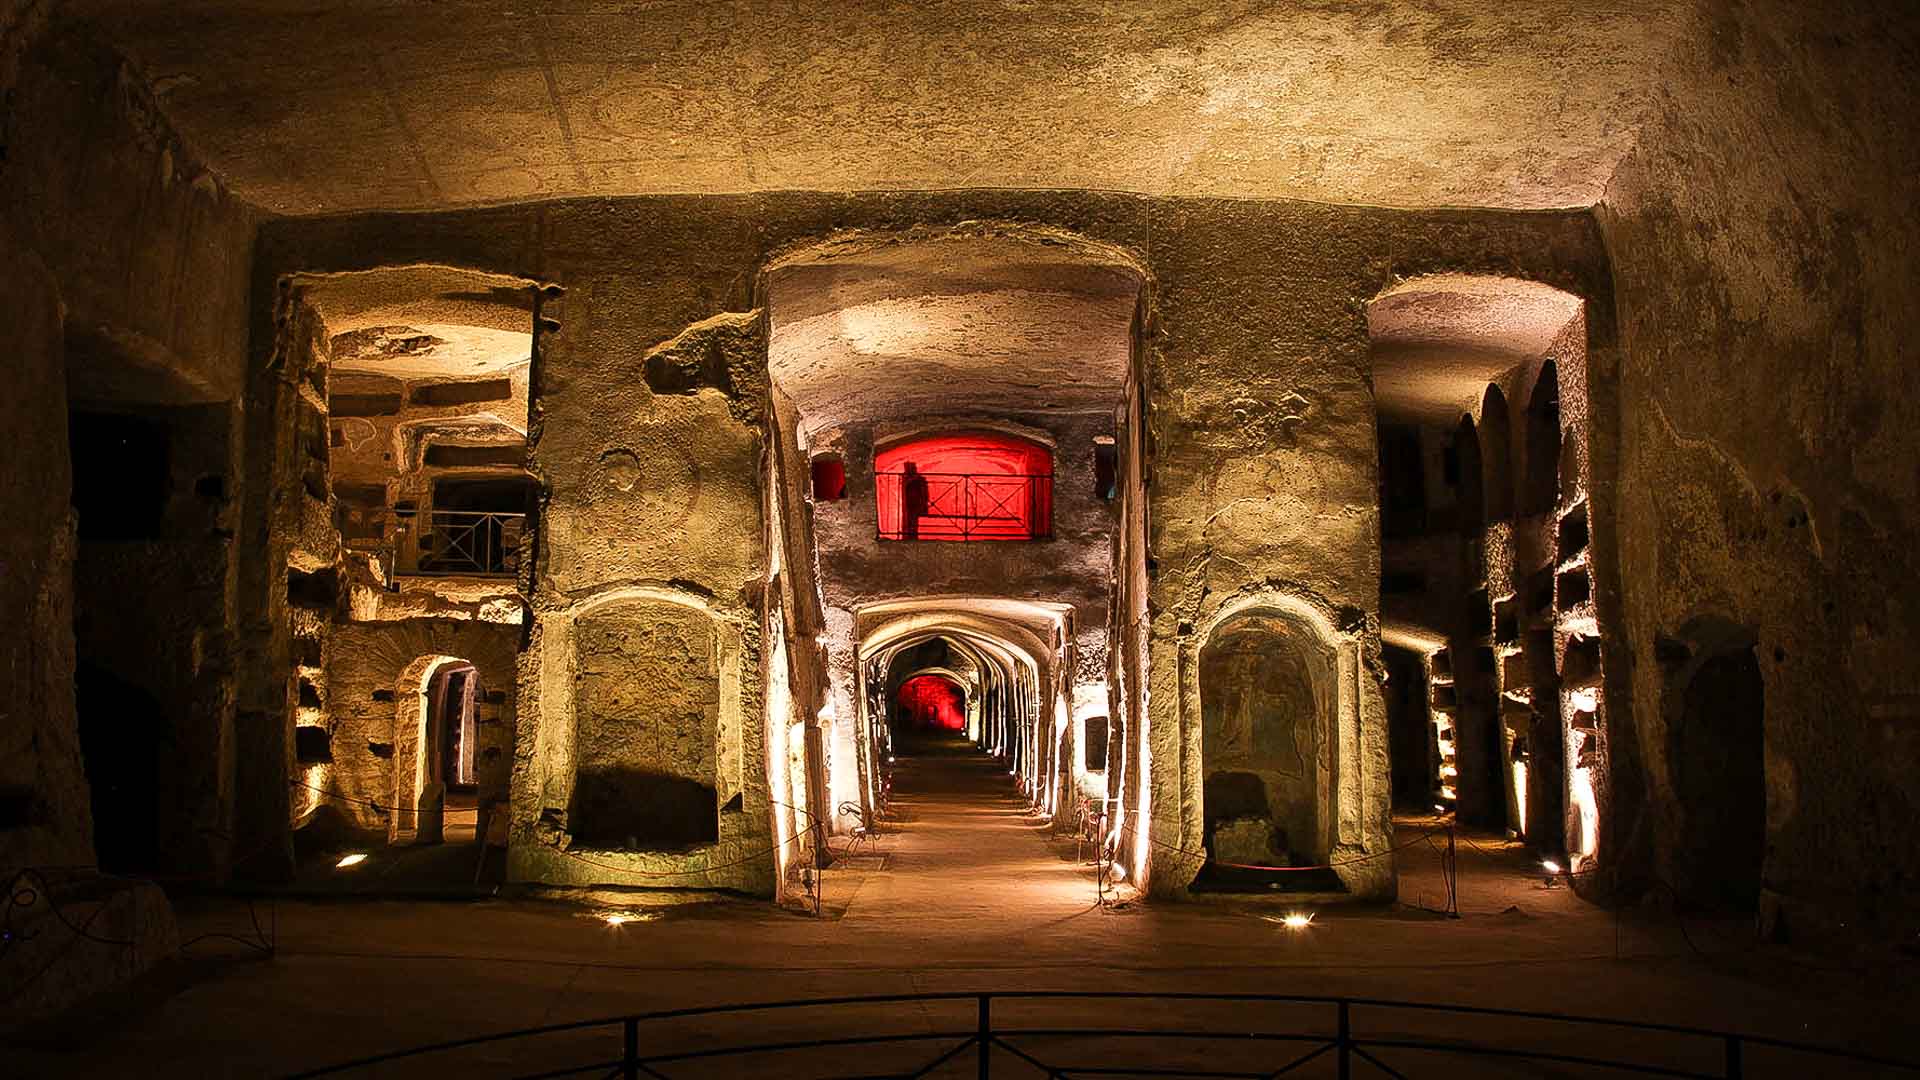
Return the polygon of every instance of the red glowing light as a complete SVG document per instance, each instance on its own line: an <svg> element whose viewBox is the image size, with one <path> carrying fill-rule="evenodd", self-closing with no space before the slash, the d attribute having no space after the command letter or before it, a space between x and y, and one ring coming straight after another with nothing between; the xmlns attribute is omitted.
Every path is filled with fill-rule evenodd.
<svg viewBox="0 0 1920 1080"><path fill-rule="evenodd" d="M954 540L1031 539L1048 535L1051 527L1052 459L1049 447L1013 436L986 432L935 436L889 447L875 455L879 534L886 539Z"/></svg>
<svg viewBox="0 0 1920 1080"><path fill-rule="evenodd" d="M967 723L963 691L953 680L941 675L921 674L906 680L896 692L896 700L905 719L915 726L934 730L963 731Z"/></svg>

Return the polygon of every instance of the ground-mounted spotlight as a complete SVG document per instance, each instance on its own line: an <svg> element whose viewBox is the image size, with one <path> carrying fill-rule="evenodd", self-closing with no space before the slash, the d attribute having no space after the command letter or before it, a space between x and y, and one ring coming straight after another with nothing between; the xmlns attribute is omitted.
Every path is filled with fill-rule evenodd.
<svg viewBox="0 0 1920 1080"><path fill-rule="evenodd" d="M1550 859L1543 859L1540 863L1541 868L1546 872L1543 881L1543 888L1556 888L1558 876L1563 873L1563 867L1557 862Z"/></svg>
<svg viewBox="0 0 1920 1080"><path fill-rule="evenodd" d="M628 924L653 921L659 917L658 913L652 912L616 909L593 912L593 916L610 928L617 929Z"/></svg>
<svg viewBox="0 0 1920 1080"><path fill-rule="evenodd" d="M1126 869L1122 864L1114 863L1109 865L1108 876L1109 881L1117 884L1125 882L1127 878L1127 873Z"/></svg>
<svg viewBox="0 0 1920 1080"><path fill-rule="evenodd" d="M1313 913L1289 912L1281 920L1282 925L1288 929L1294 931L1304 930L1313 924L1314 918Z"/></svg>
<svg viewBox="0 0 1920 1080"><path fill-rule="evenodd" d="M335 864L337 869L348 869L365 861L368 856L364 853L357 852L344 855Z"/></svg>

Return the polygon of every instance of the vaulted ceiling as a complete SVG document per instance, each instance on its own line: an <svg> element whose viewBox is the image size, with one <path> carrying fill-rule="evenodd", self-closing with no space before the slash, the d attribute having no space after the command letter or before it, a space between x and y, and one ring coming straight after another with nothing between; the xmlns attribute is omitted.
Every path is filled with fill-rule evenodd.
<svg viewBox="0 0 1920 1080"><path fill-rule="evenodd" d="M373 0L71 0L69 6L140 63L174 124L238 193L270 210L292 214L443 207L573 195L972 187L1096 188L1183 195L1280 196L1398 206L1570 207L1594 204L1633 137L1664 65L1689 33L1691 5L1650 0L1430 0L1358 3L1161 0L844 0L790 3L755 0L440 0L434 3Z"/></svg>

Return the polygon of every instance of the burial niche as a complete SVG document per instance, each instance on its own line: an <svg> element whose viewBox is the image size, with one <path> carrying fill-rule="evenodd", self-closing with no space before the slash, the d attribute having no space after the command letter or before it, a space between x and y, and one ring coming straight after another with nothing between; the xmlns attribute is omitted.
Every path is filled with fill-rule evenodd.
<svg viewBox="0 0 1920 1080"><path fill-rule="evenodd" d="M703 611L669 602L642 602L609 604L583 615L576 624L576 776L569 822L575 840L587 846L636 850L674 850L716 841L718 836L717 749L720 699L718 647L711 619Z"/></svg>
<svg viewBox="0 0 1920 1080"><path fill-rule="evenodd" d="M1327 789L1322 712L1326 696L1325 659L1315 637L1296 621L1273 613L1251 613L1233 617L1216 629L1199 655L1206 839L1215 862L1251 865L1317 865L1326 855L1323 797Z"/></svg>

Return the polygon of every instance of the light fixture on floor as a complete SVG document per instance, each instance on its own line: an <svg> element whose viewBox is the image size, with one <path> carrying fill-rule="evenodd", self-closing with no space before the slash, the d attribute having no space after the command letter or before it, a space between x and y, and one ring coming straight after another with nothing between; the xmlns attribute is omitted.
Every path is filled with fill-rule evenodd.
<svg viewBox="0 0 1920 1080"><path fill-rule="evenodd" d="M1545 873L1543 888L1554 888L1557 884L1557 878L1563 871L1561 865L1552 859L1543 859L1540 864Z"/></svg>
<svg viewBox="0 0 1920 1080"><path fill-rule="evenodd" d="M356 853L358 852L345 855L336 862L336 868L344 869L353 867L364 861L368 856L364 853Z"/></svg>

